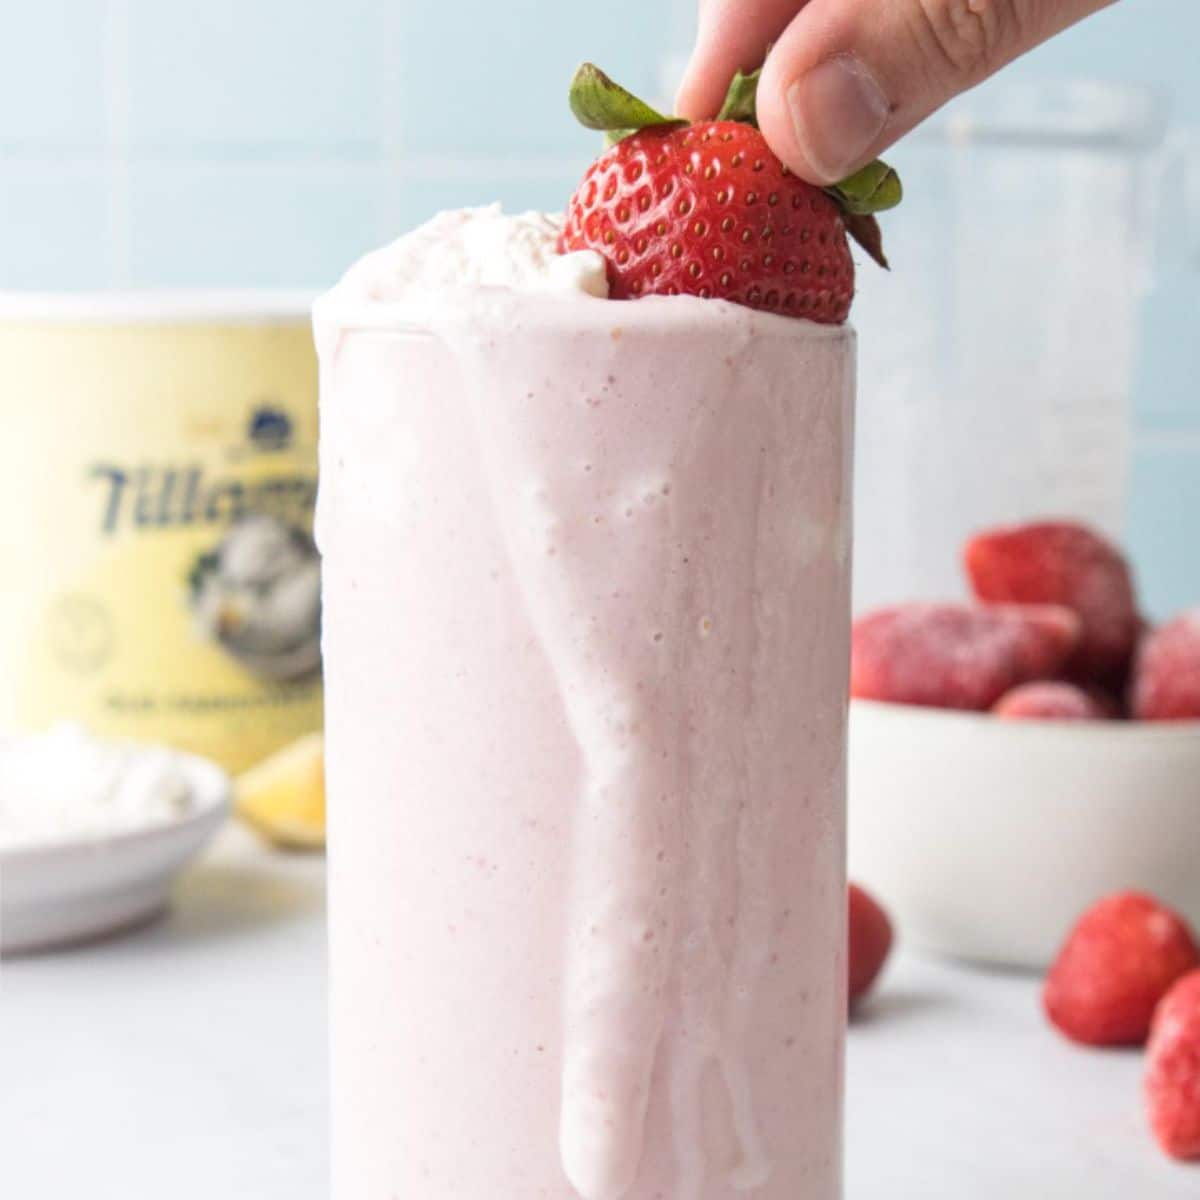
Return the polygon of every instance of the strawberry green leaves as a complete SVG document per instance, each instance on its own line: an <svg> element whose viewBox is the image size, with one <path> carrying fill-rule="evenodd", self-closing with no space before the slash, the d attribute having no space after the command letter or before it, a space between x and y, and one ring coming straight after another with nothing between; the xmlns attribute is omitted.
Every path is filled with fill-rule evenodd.
<svg viewBox="0 0 1200 1200"><path fill-rule="evenodd" d="M878 222L874 216L844 212L843 221L847 232L862 249L882 268L890 271L890 265L883 250L881 229Z"/></svg>
<svg viewBox="0 0 1200 1200"><path fill-rule="evenodd" d="M836 184L824 189L841 207L847 232L876 263L885 269L890 269L882 244L882 233L874 214L893 208L901 202L903 194L901 182L895 170L880 160L874 160L860 171Z"/></svg>
<svg viewBox="0 0 1200 1200"><path fill-rule="evenodd" d="M854 174L825 190L851 215L869 215L895 207L901 202L903 193L901 182L895 170L880 160L875 160Z"/></svg>
<svg viewBox="0 0 1200 1200"><path fill-rule="evenodd" d="M721 120L737 121L757 126L756 101L758 85L762 73L760 69L747 74L739 71L735 75L716 119Z"/></svg>
<svg viewBox="0 0 1200 1200"><path fill-rule="evenodd" d="M569 101L571 110L580 123L587 128L607 133L610 141L616 141L632 132L651 127L679 127L687 124L686 120L664 116L619 85L593 64L585 63L577 71L570 84Z"/></svg>
<svg viewBox="0 0 1200 1200"><path fill-rule="evenodd" d="M894 207L902 201L903 191L899 177L893 169L880 160L875 160L853 175L826 190L842 207L847 231L869 256L884 269L889 269L889 264L883 250L881 230L874 214Z"/></svg>

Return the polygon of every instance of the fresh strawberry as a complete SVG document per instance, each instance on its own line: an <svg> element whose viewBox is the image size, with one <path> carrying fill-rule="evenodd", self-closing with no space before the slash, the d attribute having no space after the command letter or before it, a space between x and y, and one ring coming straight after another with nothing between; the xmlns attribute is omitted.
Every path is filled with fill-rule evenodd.
<svg viewBox="0 0 1200 1200"><path fill-rule="evenodd" d="M1131 573L1123 554L1103 537L1077 523L1049 521L985 531L970 540L965 549L966 569L976 596L986 603L1061 604L1077 612L1083 626L1081 642L1069 670L1081 679L1120 683L1128 669L1140 627Z"/></svg>
<svg viewBox="0 0 1200 1200"><path fill-rule="evenodd" d="M1098 697L1077 685L1063 681L1037 681L1018 686L1005 694L992 708L994 715L1009 719L1058 720L1106 720L1115 713L1105 706Z"/></svg>
<svg viewBox="0 0 1200 1200"><path fill-rule="evenodd" d="M1154 1015L1148 1047L1144 1088L1150 1123L1156 1139L1167 1154L1181 1160L1200 1159L1200 970L1193 970L1176 982L1159 1004Z"/></svg>
<svg viewBox="0 0 1200 1200"><path fill-rule="evenodd" d="M1188 925L1180 916L1151 897L1134 891L1110 895L1087 910L1075 925L1046 978L1043 991L1043 1006L1051 1022L1071 1040L1090 1045L1137 1045L1145 1042L1156 1006L1176 980L1200 964L1200 953Z"/></svg>
<svg viewBox="0 0 1200 1200"><path fill-rule="evenodd" d="M873 897L856 884L850 883L848 889L848 945L849 999L851 1004L868 991L878 976L889 954L893 938L892 926L886 913Z"/></svg>
<svg viewBox="0 0 1200 1200"><path fill-rule="evenodd" d="M1200 719L1200 608L1183 615L1145 636L1136 657L1131 694L1131 706L1135 718L1149 721L1192 720Z"/></svg>
<svg viewBox="0 0 1200 1200"><path fill-rule="evenodd" d="M983 711L991 708L1001 696L1021 683L1054 675L1077 645L1080 622L1069 610L1053 606L995 606L979 609L960 605L915 603L875 611L856 620L852 636L851 693L854 697L933 707Z"/></svg>
<svg viewBox="0 0 1200 1200"><path fill-rule="evenodd" d="M645 130L625 138L592 165L568 206L562 241L563 250L597 249L609 262L610 296L627 300L650 294L686 294L730 300L752 307L833 323L845 321L854 292L854 270L841 211L830 197L791 174L771 153L758 129L728 121L673 130Z"/></svg>
<svg viewBox="0 0 1200 1200"><path fill-rule="evenodd" d="M595 250L607 260L611 298L634 299L650 295L689 295L727 300L754 308L831 324L845 321L854 292L854 267L847 240L848 231L886 266L872 211L899 202L899 184L891 170L879 163L833 189L819 189L797 178L775 156L754 123L753 98L758 76L737 76L719 120L693 125L659 115L589 65L581 69L572 87L572 108L586 125L620 133L620 139L590 167L567 207L559 251Z"/></svg>

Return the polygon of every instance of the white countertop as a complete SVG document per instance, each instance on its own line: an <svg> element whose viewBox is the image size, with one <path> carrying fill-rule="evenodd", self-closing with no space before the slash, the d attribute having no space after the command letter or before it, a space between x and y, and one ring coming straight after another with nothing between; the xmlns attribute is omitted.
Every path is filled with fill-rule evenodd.
<svg viewBox="0 0 1200 1200"><path fill-rule="evenodd" d="M246 832L232 828L180 885L172 912L156 925L127 938L61 954L6 962L0 970L0 1195L15 1200L326 1200L323 861L267 853ZM1049 1032L1037 1007L1037 980L1024 976L980 973L901 954L851 1029L848 1070L847 1200L1163 1200L1200 1195L1200 1169L1171 1164L1158 1153L1143 1125L1138 1054L1077 1051Z"/></svg>

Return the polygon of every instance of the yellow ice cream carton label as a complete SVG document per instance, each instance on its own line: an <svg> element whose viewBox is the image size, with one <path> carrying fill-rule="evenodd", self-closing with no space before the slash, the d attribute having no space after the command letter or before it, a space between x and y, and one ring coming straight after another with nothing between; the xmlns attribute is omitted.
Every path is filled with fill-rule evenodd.
<svg viewBox="0 0 1200 1200"><path fill-rule="evenodd" d="M299 300L245 297L119 297L85 302L0 298L0 498L10 545L0 603L0 730L34 730L61 719L80 721L95 733L161 741L214 758L238 771L321 726L320 571L311 531L316 490L317 374L306 308Z"/></svg>

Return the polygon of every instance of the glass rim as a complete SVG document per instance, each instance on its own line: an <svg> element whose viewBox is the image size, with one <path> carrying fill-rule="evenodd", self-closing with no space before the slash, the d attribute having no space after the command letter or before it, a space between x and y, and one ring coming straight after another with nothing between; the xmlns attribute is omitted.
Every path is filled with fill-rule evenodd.
<svg viewBox="0 0 1200 1200"><path fill-rule="evenodd" d="M1167 129L1167 103L1163 94L1149 87L1098 79L1077 78L1052 81L1005 81L986 85L957 99L911 134L912 143L984 148L1075 149L1098 151L1150 151L1162 143Z"/></svg>
<svg viewBox="0 0 1200 1200"><path fill-rule="evenodd" d="M373 299L346 291L341 283L317 298L313 305L313 323L318 343L348 335L439 337L445 329L473 329L486 322L509 321L513 304L524 308L524 327L545 330L563 329L573 333L586 332L605 340L613 338L612 329L635 325L641 330L673 333L698 327L720 334L730 309L750 315L756 336L787 330L794 334L803 329L808 339L857 342L857 331L849 318L839 324L827 324L781 313L747 309L727 301L716 301L690 296L648 296L636 302L595 297L573 292L527 291L503 287L450 289L424 300L416 309L411 301ZM465 302L481 293L501 301L499 318L494 311L482 315ZM581 311L592 317L584 327L577 322Z"/></svg>

